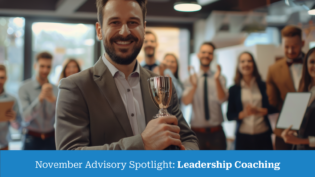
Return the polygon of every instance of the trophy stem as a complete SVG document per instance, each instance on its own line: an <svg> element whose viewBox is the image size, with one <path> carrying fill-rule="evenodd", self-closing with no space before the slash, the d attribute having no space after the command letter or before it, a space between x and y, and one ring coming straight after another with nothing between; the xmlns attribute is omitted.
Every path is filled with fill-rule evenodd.
<svg viewBox="0 0 315 177"><path fill-rule="evenodd" d="M166 108L160 108L158 114L157 113L156 118L161 117L168 116L172 116L167 110Z"/></svg>

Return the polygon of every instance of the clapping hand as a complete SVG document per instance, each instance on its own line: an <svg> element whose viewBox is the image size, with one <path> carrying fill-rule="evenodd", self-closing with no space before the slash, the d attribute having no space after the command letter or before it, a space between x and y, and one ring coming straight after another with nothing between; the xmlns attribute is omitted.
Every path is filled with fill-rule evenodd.
<svg viewBox="0 0 315 177"><path fill-rule="evenodd" d="M49 102L53 102L52 103L56 101L56 98L53 93L53 88L51 84L47 83L46 83L42 85L42 88L39 98L41 102L45 99Z"/></svg>
<svg viewBox="0 0 315 177"><path fill-rule="evenodd" d="M190 79L189 77L191 85L195 88L197 88L197 74L196 74L194 69L193 66L189 66L188 69L190 75Z"/></svg>
<svg viewBox="0 0 315 177"><path fill-rule="evenodd" d="M217 65L217 70L214 77L216 78L214 79L219 79L221 74L221 66L219 65Z"/></svg>

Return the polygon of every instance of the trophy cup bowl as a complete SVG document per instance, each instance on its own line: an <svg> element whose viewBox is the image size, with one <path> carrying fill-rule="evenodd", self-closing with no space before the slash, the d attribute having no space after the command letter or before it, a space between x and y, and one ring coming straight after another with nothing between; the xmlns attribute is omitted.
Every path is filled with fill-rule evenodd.
<svg viewBox="0 0 315 177"><path fill-rule="evenodd" d="M173 116L169 113L168 113L167 109L169 106L172 96L172 81L171 77L158 76L156 77L152 77L148 79L149 85L150 94L152 99L155 104L159 109L159 110L158 114L153 118L157 118L167 116ZM165 149L166 150L179 150L179 147L172 145Z"/></svg>

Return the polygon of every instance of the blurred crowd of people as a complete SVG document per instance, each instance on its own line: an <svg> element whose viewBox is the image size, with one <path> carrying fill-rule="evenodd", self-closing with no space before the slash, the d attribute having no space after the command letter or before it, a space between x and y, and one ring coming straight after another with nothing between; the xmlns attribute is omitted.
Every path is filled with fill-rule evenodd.
<svg viewBox="0 0 315 177"><path fill-rule="evenodd" d="M205 42L201 45L197 56L200 61L200 70L197 74L192 67L187 68L190 77L182 83L178 73L180 65L180 61L174 53L167 53L162 61L158 61L154 55L158 44L157 36L151 31L146 31L143 46L145 58L139 65L159 75L171 77L179 102L185 105L192 104L193 112L190 124L199 141L199 149L204 150L223 150L227 149L226 137L222 127L223 117L221 105L227 101L228 105L227 116L228 120L236 120L237 124L235 144L235 150L273 150L271 135L273 131L268 118L269 114L277 113L281 111L285 97L288 92L311 92L312 96L301 127L297 133L289 128L276 135L276 150L301 149L315 149L315 48L310 49L305 55L302 51L303 44L301 28L293 26L287 26L282 31L282 41L285 57L275 62L269 69L266 81L263 81L257 67L254 56L250 52L244 51L238 57L233 87L226 88L226 81L221 72L221 66L217 65L215 72L210 69L216 47L212 42ZM35 64L36 76L23 82L19 90L19 98L17 99L7 93L3 88L8 76L4 65L0 65L0 101L14 100L15 104L11 109L6 111L5 121L0 122L0 150L8 149L9 125L23 132L23 150L55 150L55 118L56 100L58 93L58 87L49 82L48 77L52 67L53 56L47 52L42 52L37 55ZM66 62L60 76L60 80L81 71L80 66L76 59L71 58Z"/></svg>

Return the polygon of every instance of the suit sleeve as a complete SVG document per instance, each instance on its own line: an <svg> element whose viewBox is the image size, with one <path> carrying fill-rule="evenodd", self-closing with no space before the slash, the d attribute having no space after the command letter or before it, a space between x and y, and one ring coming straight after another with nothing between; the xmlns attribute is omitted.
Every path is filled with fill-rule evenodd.
<svg viewBox="0 0 315 177"><path fill-rule="evenodd" d="M179 103L176 91L173 89L172 101L172 105L168 110L171 114L177 117L178 121L178 125L180 128L180 135L182 144L184 145L187 150L199 150L197 137L196 137L195 133L191 130L183 116L182 112L181 112Z"/></svg>
<svg viewBox="0 0 315 177"><path fill-rule="evenodd" d="M61 80L59 87L59 92L57 100L56 113L56 146L57 150L140 150L144 150L144 147L141 135L133 136L121 139L117 142L109 144L105 144L100 146L90 146L90 125L88 107L86 103L85 99L81 91L74 82L66 78Z"/></svg>
<svg viewBox="0 0 315 177"><path fill-rule="evenodd" d="M235 96L236 93L233 92L233 88L232 86L229 90L229 94L230 96L228 98L228 105L227 116L228 120L239 120L238 117L240 111L237 110L236 107Z"/></svg>
<svg viewBox="0 0 315 177"><path fill-rule="evenodd" d="M272 77L272 70L269 66L269 70L268 71L266 83L267 87L267 93L269 101L269 104L274 107L278 109L279 110L281 109L280 100L280 93L277 87L276 86L274 81Z"/></svg>
<svg viewBox="0 0 315 177"><path fill-rule="evenodd" d="M263 97L263 98L267 98L265 100L264 108L267 108L268 110L268 114L272 114L280 112L278 110L278 109L273 106L269 103L268 95L267 95L266 91L267 87L266 89L266 85L264 82L262 89L262 93L261 93Z"/></svg>

